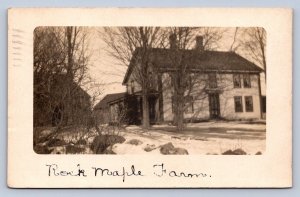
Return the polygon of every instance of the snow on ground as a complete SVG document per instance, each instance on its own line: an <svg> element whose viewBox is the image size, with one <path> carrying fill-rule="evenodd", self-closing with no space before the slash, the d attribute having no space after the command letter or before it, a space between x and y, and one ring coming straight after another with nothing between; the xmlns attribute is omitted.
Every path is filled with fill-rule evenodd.
<svg viewBox="0 0 300 197"><path fill-rule="evenodd" d="M248 154L254 155L258 152L265 153L266 124L251 124L232 122L206 122L204 123L198 123L188 124L186 129L181 133L176 132L176 127L165 125L155 125L150 130L146 131L137 126L130 126L126 128L126 132L121 133L126 140L123 144L115 144L112 150L117 154L160 154L160 146L170 142L176 147L183 148L187 150L190 155L195 154L221 154L228 150L243 149ZM131 139L136 139L144 142L140 145L127 144ZM147 147L154 147L155 149L149 152L143 150Z"/></svg>
<svg viewBox="0 0 300 197"><path fill-rule="evenodd" d="M189 155L219 155L229 150L241 149L252 156L258 152L265 153L266 137L266 126L263 122L261 123L231 122L205 122L201 123L191 123L181 132L176 131L176 127L169 125L154 125L148 130L144 130L138 126L127 126L125 130L119 132L119 134L127 140L121 144L114 144L111 150L117 154L160 154L160 148L161 146L171 142L175 148L181 148L186 149ZM94 154L90 148L95 136L97 136L97 132L93 130L87 133L83 133L83 128L67 128L56 137L67 144L62 145L57 145L51 149L53 149L52 154L66 154L66 149L68 144L76 144L79 139L83 139L88 143L85 145L77 145L75 146L85 149L78 154ZM41 129L41 137L53 132L53 129ZM41 142L39 146L44 146Z"/></svg>

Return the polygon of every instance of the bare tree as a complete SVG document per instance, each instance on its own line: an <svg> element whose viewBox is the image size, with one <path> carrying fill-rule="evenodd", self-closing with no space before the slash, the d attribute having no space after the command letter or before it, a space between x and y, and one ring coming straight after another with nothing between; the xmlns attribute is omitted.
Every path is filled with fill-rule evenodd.
<svg viewBox="0 0 300 197"><path fill-rule="evenodd" d="M88 50L88 34L85 28L77 27L37 27L34 32L34 119L34 126L47 126L51 125L57 127L50 137L55 138L63 126L74 126L86 129L90 123L91 113L91 97L87 92L92 86L93 81L88 74L89 55Z"/></svg>
<svg viewBox="0 0 300 197"><path fill-rule="evenodd" d="M149 92L149 74L151 65L149 59L150 52L152 48L157 47L162 43L162 37L161 31L159 27L121 27L117 28L105 28L103 33L100 34L106 44L108 45L109 49L107 50L109 54L117 60L123 65L128 66L131 64L136 64L131 68L133 69L132 74L135 80L141 88L142 106L142 123L144 128L148 129L150 125L149 116L149 104L148 100Z"/></svg>
<svg viewBox="0 0 300 197"><path fill-rule="evenodd" d="M203 27L174 27L168 29L170 37L170 58L173 69L171 73L172 83L172 87L174 91L172 100L173 104L177 108L174 108L174 124L177 125L177 130L181 132L184 128L184 113L187 108L191 105L193 101L193 97L191 95L194 91L195 87L199 86L199 84L204 83L203 89L197 91L196 97L199 99L204 99L203 95L205 88L209 82L207 78L203 78L203 73L198 67L196 73L194 68L196 61L192 62L205 50L210 50L217 49L219 46L218 45L226 29ZM196 39L196 45L194 44Z"/></svg>
<svg viewBox="0 0 300 197"><path fill-rule="evenodd" d="M240 45L238 44L237 43L237 39L239 31L239 27L236 27L235 30L232 43L230 48L229 51L234 52L238 50L236 49L238 49Z"/></svg>
<svg viewBox="0 0 300 197"><path fill-rule="evenodd" d="M190 79L193 71L188 66L193 58L199 54L199 50L213 50L219 48L219 42L222 38L226 28L200 27L168 27L164 28L154 27L120 27L118 28L105 28L104 32L101 35L103 39L109 47L108 52L109 54L123 64L127 66L133 63L137 65L132 68L131 76L133 76L135 81L141 86L143 107L143 124L144 128L149 128L149 105L148 101L150 86L153 82L149 74L160 65L153 65L153 56L151 56L152 48L168 49L170 52L167 57L171 62L172 71L171 72L172 84L172 88L174 91L173 101L176 106L175 114L173 123L177 125L178 130L182 130L184 126L184 110L188 107L187 103L193 102L188 97L189 92L191 92L194 81L199 81L194 78ZM194 42L197 35L201 35L203 39L201 41L201 47L194 51ZM186 49L190 51L190 53L185 53ZM139 61L139 65L135 63ZM140 58L137 60L133 58Z"/></svg>
<svg viewBox="0 0 300 197"><path fill-rule="evenodd" d="M241 37L239 41L241 46L241 50L238 50L238 53L240 53L248 58L262 67L265 73L265 79L266 77L267 66L266 61L266 32L264 28L258 27L253 27L249 28L243 28L241 31Z"/></svg>

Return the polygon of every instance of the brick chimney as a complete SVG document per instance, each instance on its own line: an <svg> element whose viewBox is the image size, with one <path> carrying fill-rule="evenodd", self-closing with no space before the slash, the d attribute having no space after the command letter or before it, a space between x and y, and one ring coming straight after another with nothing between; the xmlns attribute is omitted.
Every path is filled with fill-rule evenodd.
<svg viewBox="0 0 300 197"><path fill-rule="evenodd" d="M170 49L174 49L177 48L177 39L176 34L171 34L169 37L169 39Z"/></svg>
<svg viewBox="0 0 300 197"><path fill-rule="evenodd" d="M203 40L203 36L196 36L196 42L195 49L201 51L205 50L204 49Z"/></svg>

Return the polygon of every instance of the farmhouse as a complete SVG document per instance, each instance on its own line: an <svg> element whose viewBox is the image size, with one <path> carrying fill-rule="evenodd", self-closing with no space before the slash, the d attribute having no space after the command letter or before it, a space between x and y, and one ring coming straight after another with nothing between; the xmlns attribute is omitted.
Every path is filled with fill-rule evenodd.
<svg viewBox="0 0 300 197"><path fill-rule="evenodd" d="M258 119L262 118L263 113L262 108L263 104L262 102L260 74L263 70L258 66L239 55L233 52L213 51L204 50L202 36L196 37L196 44L193 49L179 50L174 50L175 45L170 38L170 48L152 48L147 50L147 65L149 65L148 74L148 91L149 115L151 124L173 121L175 109L174 96L174 81L173 76L177 69L174 65L180 56L185 69L181 76L188 75L190 79L186 86L184 101L184 119L187 121L198 121L212 119L226 119L231 120ZM145 51L141 48L137 48L133 54L131 61L124 78L123 83L127 89L126 93L118 94L117 99L105 102L105 106L109 109L108 122L113 120L118 113L116 110L120 105L124 106L126 94L136 98L135 108L135 113L138 117L136 123L140 123L142 115L142 90L138 72L141 66L142 58L145 58Z"/></svg>

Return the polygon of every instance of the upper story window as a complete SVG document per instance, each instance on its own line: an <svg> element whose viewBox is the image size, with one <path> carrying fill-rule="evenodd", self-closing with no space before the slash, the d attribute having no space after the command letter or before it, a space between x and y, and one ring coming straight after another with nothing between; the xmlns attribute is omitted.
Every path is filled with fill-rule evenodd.
<svg viewBox="0 0 300 197"><path fill-rule="evenodd" d="M131 83L130 88L131 86L131 93L133 94L135 90L134 81L132 79Z"/></svg>
<svg viewBox="0 0 300 197"><path fill-rule="evenodd" d="M241 88L241 78L240 74L233 74L233 80L234 88Z"/></svg>
<svg viewBox="0 0 300 197"><path fill-rule="evenodd" d="M208 73L209 87L210 88L217 88L217 78L216 73L210 73L209 75Z"/></svg>
<svg viewBox="0 0 300 197"><path fill-rule="evenodd" d="M235 108L235 112L243 112L242 97L240 96L235 96L234 99Z"/></svg>
<svg viewBox="0 0 300 197"><path fill-rule="evenodd" d="M151 89L154 88L154 82L153 73L151 72L149 72L149 78L148 76L149 82L149 86Z"/></svg>
<svg viewBox="0 0 300 197"><path fill-rule="evenodd" d="M248 74L244 74L243 77L244 88L251 88L251 84L250 75Z"/></svg>

